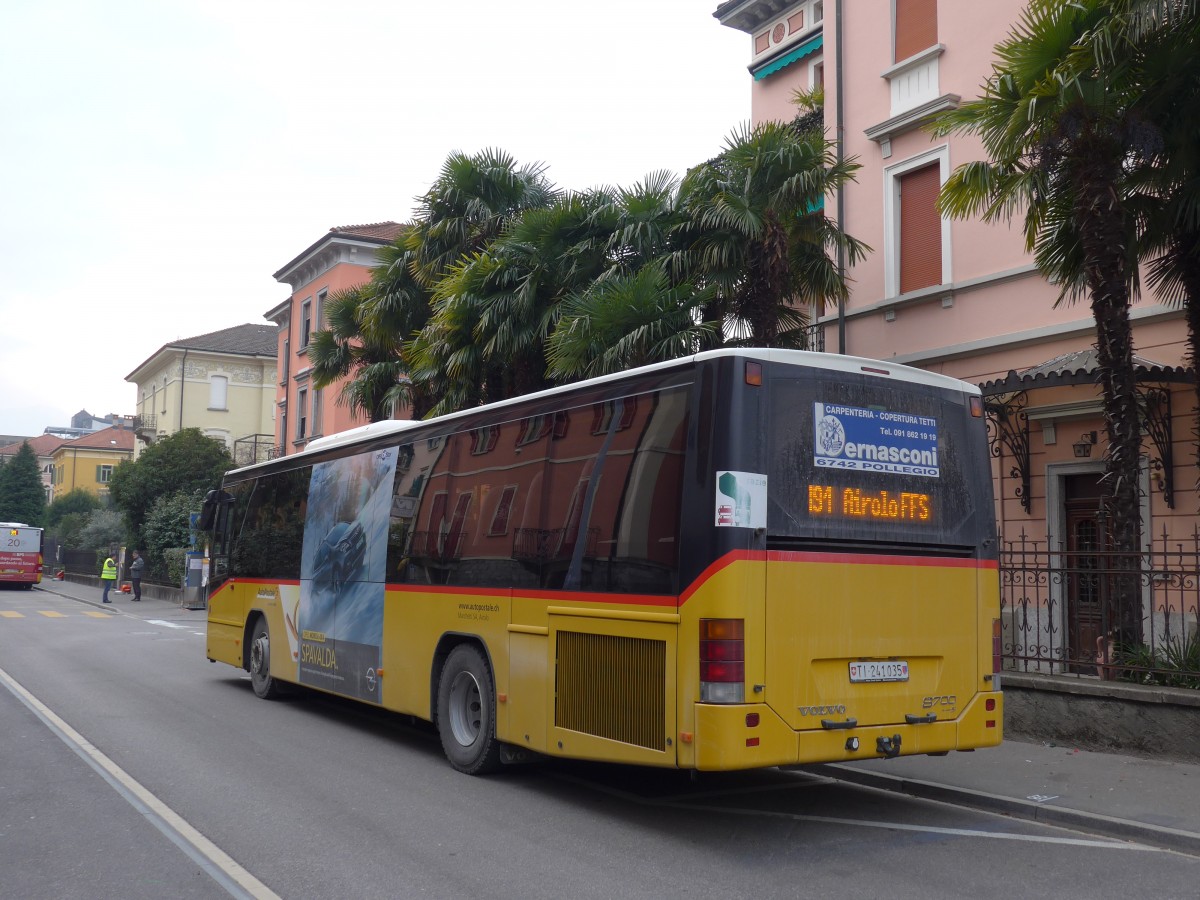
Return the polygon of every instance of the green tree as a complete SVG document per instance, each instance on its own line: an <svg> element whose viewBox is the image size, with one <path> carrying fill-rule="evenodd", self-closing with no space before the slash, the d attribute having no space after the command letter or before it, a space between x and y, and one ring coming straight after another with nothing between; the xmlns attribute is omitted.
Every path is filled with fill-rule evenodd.
<svg viewBox="0 0 1200 900"><path fill-rule="evenodd" d="M591 284L608 266L607 248L613 229L610 196L603 191L582 193L561 195L547 207L524 210L487 249L462 260L439 282L434 294L435 313L430 325L437 327L447 323L471 322L471 334L482 369L498 374L487 382L484 400L492 401L548 388L554 383L547 373L547 339L557 319L559 305L564 297ZM445 412L471 404L469 385L451 385L439 408ZM454 331L458 325L446 325L445 332Z"/></svg>
<svg viewBox="0 0 1200 900"><path fill-rule="evenodd" d="M144 450L137 460L124 462L116 466L109 484L110 494L115 504L124 514L131 530L130 539L135 545L141 543L141 530L157 498L179 492L207 491L218 486L223 475L232 465L230 454L223 443L203 435L198 428L188 428L155 442Z"/></svg>
<svg viewBox="0 0 1200 900"><path fill-rule="evenodd" d="M0 467L0 521L18 522L39 527L42 523L46 508L45 493L37 457L26 440L13 458Z"/></svg>
<svg viewBox="0 0 1200 900"><path fill-rule="evenodd" d="M315 332L308 349L315 387L325 388L343 378L348 378L336 399L338 404L365 415L373 423L392 417L395 407L396 393L393 388L409 378L403 356L403 340L411 335L398 329L368 328L365 321L368 302L371 298L372 283L367 284L329 295L324 308L328 327Z"/></svg>
<svg viewBox="0 0 1200 900"><path fill-rule="evenodd" d="M520 166L504 151L489 149L473 155L454 152L447 159L439 175L422 199L404 243L411 252L411 271L417 282L432 293L455 267L483 253L524 211L548 207L558 196L540 165ZM476 303L460 303L454 294L442 291L433 306L433 315L404 351L412 367L410 377L433 397L439 398L437 412L444 412L503 397L506 363L488 359L477 339L480 309Z"/></svg>
<svg viewBox="0 0 1200 900"><path fill-rule="evenodd" d="M124 531L120 513L113 509L96 509L89 513L77 536L78 546L71 549L95 550L101 562L106 554L119 547L123 541Z"/></svg>
<svg viewBox="0 0 1200 900"><path fill-rule="evenodd" d="M860 166L854 159L837 160L834 146L817 127L798 127L791 123L767 122L733 132L720 156L692 169L682 181L680 204L691 220L689 252L698 283L714 286L721 315L727 321L726 338L758 346L805 347L806 306L822 310L827 302L847 297L847 289L830 251L842 250L851 266L864 258L870 248L842 231L824 212L824 198L853 179Z"/></svg>
<svg viewBox="0 0 1200 900"><path fill-rule="evenodd" d="M566 298L561 305L558 324L549 341L550 372L564 378L595 376L618 372L633 367L682 357L719 337L720 322L702 322L703 310L716 293L712 288L697 290L690 284L672 286L665 261L652 261L630 274L621 274L595 282L586 293Z"/></svg>
<svg viewBox="0 0 1200 900"><path fill-rule="evenodd" d="M56 499L48 506L45 519L46 527L51 528L58 526L67 516L75 514L85 514L102 507L103 503L96 495L82 488L76 488Z"/></svg>
<svg viewBox="0 0 1200 900"><path fill-rule="evenodd" d="M1196 140L1196 123L1200 118L1200 82L1196 60L1200 59L1200 9L1194 0L1123 0L1132 36L1141 46L1143 90L1134 110L1151 126L1147 129L1159 152L1150 154L1150 165L1134 173L1139 220L1145 223L1138 257L1147 262L1148 283L1163 304L1184 308L1187 331L1188 360L1194 372L1200 370L1200 141ZM1200 411L1200 378L1194 383L1195 408ZM1114 17L1109 24L1126 22L1124 17ZM1200 446L1196 446L1196 463L1200 466ZM1200 428L1194 436L1200 441Z"/></svg>
<svg viewBox="0 0 1200 900"><path fill-rule="evenodd" d="M76 488L53 501L47 509L45 522L48 533L62 545L71 549L88 549L81 546L80 535L93 511L104 508L104 501L86 489Z"/></svg>
<svg viewBox="0 0 1200 900"><path fill-rule="evenodd" d="M180 558L190 543L190 514L199 511L203 503L204 492L183 490L158 497L149 511L142 529L139 549L147 563L147 578L176 583L180 580L181 573L173 571L175 561Z"/></svg>
<svg viewBox="0 0 1200 900"><path fill-rule="evenodd" d="M1137 280L1137 223L1130 206L1130 173L1146 163L1148 123L1140 114L1146 46L1135 39L1129 4L1114 0L1032 0L1016 25L995 50L997 59L980 97L940 116L935 132L976 134L981 140L988 159L959 166L942 189L941 207L952 216L1007 220L1023 208L1025 239L1043 273L1064 288L1060 299L1069 301L1082 292L1089 298L1096 327L1096 345L1108 440L1106 476L1114 548L1132 559L1140 544L1141 525L1138 486L1140 420L1132 361L1133 345L1129 309L1131 289ZM1112 621L1132 640L1140 639L1140 598L1134 574L1113 579Z"/></svg>
<svg viewBox="0 0 1200 900"><path fill-rule="evenodd" d="M567 294L556 309L556 325L546 344L550 375L560 381L615 372L637 365L672 359L721 343L721 312L714 287L697 288L683 228L687 220L679 205L678 182L669 172L653 172L635 186L608 191L608 205L601 212L606 233L605 269L588 284Z"/></svg>

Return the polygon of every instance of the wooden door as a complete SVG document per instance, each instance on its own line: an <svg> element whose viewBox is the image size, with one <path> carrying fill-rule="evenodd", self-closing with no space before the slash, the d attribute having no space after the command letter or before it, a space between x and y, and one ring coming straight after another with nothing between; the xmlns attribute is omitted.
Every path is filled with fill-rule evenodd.
<svg viewBox="0 0 1200 900"><path fill-rule="evenodd" d="M1108 581L1107 574L1111 566L1109 553L1111 546L1101 511L1104 495L1098 480L1099 475L1068 476L1065 486L1066 552L1064 558L1067 576L1065 656L1072 672L1097 674L1096 656L1100 637L1105 632L1104 613L1107 603Z"/></svg>

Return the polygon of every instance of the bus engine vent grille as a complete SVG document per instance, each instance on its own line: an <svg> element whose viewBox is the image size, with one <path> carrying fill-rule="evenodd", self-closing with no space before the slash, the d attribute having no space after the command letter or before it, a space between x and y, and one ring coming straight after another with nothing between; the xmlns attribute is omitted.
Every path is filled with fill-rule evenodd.
<svg viewBox="0 0 1200 900"><path fill-rule="evenodd" d="M654 750L665 750L665 669L666 645L663 641L563 631L557 633L555 726Z"/></svg>

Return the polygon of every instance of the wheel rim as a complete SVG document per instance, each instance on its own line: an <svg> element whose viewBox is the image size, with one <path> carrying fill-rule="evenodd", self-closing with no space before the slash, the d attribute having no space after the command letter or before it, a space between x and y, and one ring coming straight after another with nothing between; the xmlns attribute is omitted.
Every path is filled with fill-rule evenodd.
<svg viewBox="0 0 1200 900"><path fill-rule="evenodd" d="M482 705L479 684L470 672L458 672L452 683L449 698L448 708L451 730L456 741L464 747L470 746L477 740L481 730L482 721Z"/></svg>
<svg viewBox="0 0 1200 900"><path fill-rule="evenodd" d="M251 651L251 675L261 678L266 675L269 665L269 637L265 634L261 634L252 642Z"/></svg>

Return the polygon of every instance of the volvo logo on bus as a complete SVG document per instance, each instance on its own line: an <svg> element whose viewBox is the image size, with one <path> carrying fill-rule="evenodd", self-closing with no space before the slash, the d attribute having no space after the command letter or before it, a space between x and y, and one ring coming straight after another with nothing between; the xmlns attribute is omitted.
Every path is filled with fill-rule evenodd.
<svg viewBox="0 0 1200 900"><path fill-rule="evenodd" d="M846 715L846 705L836 704L838 705L817 706L797 707L802 716L815 716Z"/></svg>

